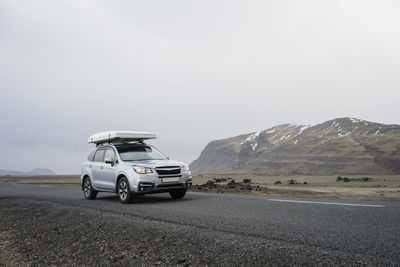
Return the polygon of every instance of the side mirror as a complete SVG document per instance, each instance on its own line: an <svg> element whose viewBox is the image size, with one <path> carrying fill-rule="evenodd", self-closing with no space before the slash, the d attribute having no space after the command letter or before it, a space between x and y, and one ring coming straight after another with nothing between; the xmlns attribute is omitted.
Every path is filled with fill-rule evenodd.
<svg viewBox="0 0 400 267"><path fill-rule="evenodd" d="M111 158L106 158L105 161L106 164L111 164L113 167L114 163L114 160Z"/></svg>

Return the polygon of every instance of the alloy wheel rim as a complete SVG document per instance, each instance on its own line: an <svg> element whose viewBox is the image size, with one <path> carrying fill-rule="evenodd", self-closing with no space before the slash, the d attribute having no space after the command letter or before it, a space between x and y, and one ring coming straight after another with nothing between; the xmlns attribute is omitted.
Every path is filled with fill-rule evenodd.
<svg viewBox="0 0 400 267"><path fill-rule="evenodd" d="M90 184L89 180L86 180L84 186L84 190L85 196L89 196L90 194L90 189L91 191Z"/></svg>
<svg viewBox="0 0 400 267"><path fill-rule="evenodd" d="M121 181L119 185L119 195L122 200L125 200L126 199L128 194L128 190L127 185L125 181Z"/></svg>

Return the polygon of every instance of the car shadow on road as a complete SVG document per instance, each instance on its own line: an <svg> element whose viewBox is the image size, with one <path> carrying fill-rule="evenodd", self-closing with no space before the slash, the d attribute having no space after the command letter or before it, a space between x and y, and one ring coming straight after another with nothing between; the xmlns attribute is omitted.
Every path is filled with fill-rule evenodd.
<svg viewBox="0 0 400 267"><path fill-rule="evenodd" d="M200 197L192 195L189 194L182 199L173 199L168 195L170 194L160 194L154 195L148 194L150 195L140 195L136 196L134 200L130 204L144 204L165 203L172 203L183 202L194 201L198 199ZM96 200L99 201L119 202L119 199L117 195L105 195L103 196L97 196Z"/></svg>

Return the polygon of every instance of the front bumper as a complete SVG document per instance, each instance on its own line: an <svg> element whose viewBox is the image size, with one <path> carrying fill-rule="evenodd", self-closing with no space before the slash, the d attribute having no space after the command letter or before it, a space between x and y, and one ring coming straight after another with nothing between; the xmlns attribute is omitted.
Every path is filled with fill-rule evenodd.
<svg viewBox="0 0 400 267"><path fill-rule="evenodd" d="M185 190L191 187L192 185L192 179L190 178L183 182L178 182L160 183L158 184L150 182L144 182L142 181L138 183L136 194L146 194L159 193L168 192L172 191Z"/></svg>

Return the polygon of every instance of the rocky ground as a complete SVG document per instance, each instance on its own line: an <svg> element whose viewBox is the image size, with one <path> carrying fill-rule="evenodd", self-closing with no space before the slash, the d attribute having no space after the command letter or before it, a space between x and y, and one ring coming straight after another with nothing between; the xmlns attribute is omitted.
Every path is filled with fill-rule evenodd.
<svg viewBox="0 0 400 267"><path fill-rule="evenodd" d="M190 190L200 192L228 193L253 194L275 196L308 197L347 199L370 200L387 200L396 201L400 200L400 176L355 176L351 177L341 176L274 176L252 175L213 175L194 175L194 185Z"/></svg>
<svg viewBox="0 0 400 267"><path fill-rule="evenodd" d="M225 192L232 192L249 193L253 191L268 193L268 189L267 187L252 183L251 179L246 178L241 181L237 182L232 178L213 178L212 180L208 180L206 183L200 184L194 184L191 190L196 191L224 193Z"/></svg>

